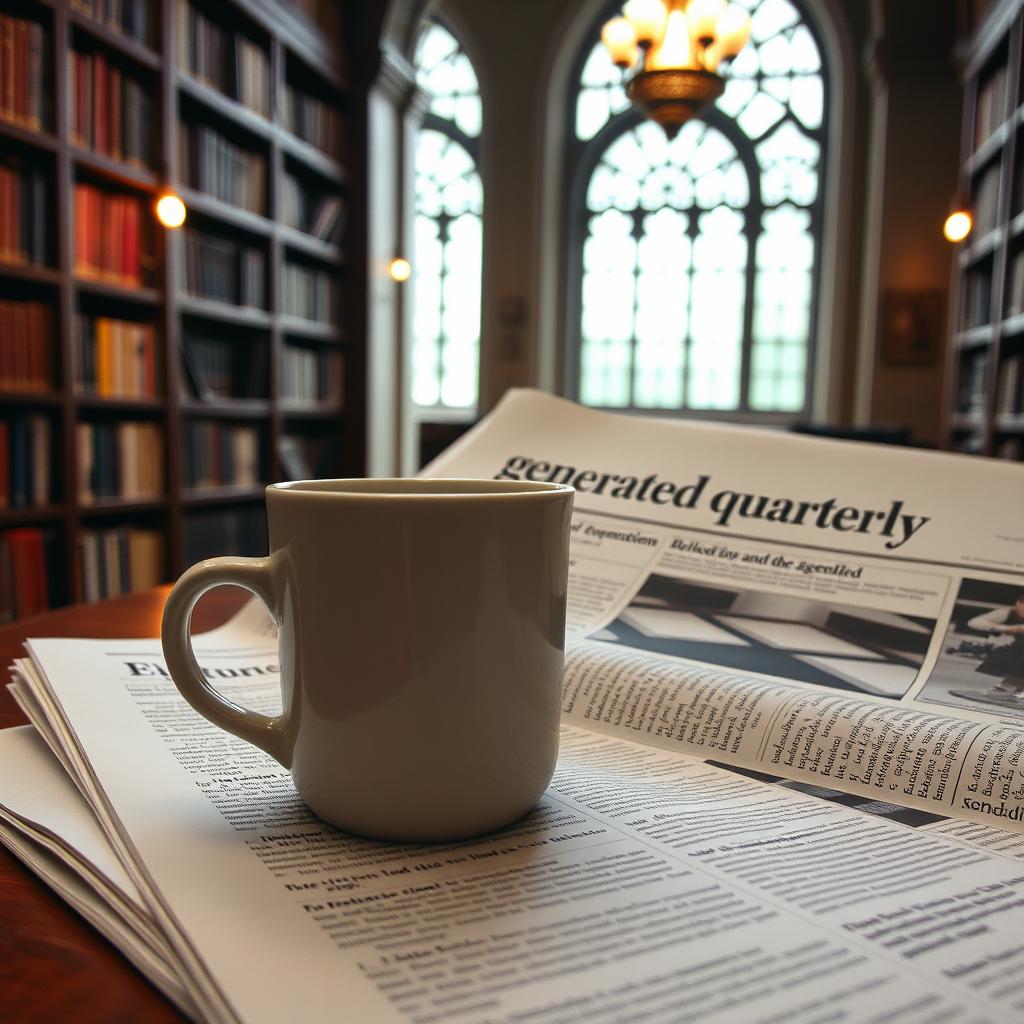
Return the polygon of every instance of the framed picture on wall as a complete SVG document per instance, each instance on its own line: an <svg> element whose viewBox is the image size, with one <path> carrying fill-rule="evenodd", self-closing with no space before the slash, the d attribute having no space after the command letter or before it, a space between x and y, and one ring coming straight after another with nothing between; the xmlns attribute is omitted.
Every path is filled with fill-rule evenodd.
<svg viewBox="0 0 1024 1024"><path fill-rule="evenodd" d="M929 367L935 365L940 350L945 294L942 290L890 290L883 292L881 354L883 365L895 367Z"/></svg>

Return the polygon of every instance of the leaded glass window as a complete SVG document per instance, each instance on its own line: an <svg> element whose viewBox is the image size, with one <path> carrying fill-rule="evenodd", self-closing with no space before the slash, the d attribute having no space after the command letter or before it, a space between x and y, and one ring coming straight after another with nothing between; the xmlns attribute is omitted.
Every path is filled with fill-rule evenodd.
<svg viewBox="0 0 1024 1024"><path fill-rule="evenodd" d="M751 40L731 65L724 94L702 118L687 123L673 141L632 110L604 47L597 42L582 62L574 118L580 186L574 198L577 211L579 331L571 374L585 404L636 409L795 414L806 411L820 245L827 75L813 29L793 0L737 0L751 12Z"/></svg>
<svg viewBox="0 0 1024 1024"><path fill-rule="evenodd" d="M421 36L417 51L417 82L428 98L428 111L416 139L413 305L412 400L416 407L475 410L478 394L483 190L476 162L476 145L483 124L477 79L469 60L452 34L438 23L429 23Z"/></svg>

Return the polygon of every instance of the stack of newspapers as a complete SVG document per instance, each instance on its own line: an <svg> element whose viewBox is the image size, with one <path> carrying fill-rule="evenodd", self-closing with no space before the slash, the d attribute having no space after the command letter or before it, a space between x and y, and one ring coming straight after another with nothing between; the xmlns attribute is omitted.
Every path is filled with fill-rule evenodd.
<svg viewBox="0 0 1024 1024"><path fill-rule="evenodd" d="M513 392L483 424L427 470L431 475L563 480L576 486L561 754L554 781L534 813L502 832L455 844L401 845L362 840L320 823L296 797L289 774L268 756L208 724L177 695L156 640L31 639L12 673L11 691L32 725L0 732L0 839L118 947L185 1014L199 1021L376 1021L520 1024L716 1021L1004 1022L1024 1017L1024 712L1012 668L1024 653L1015 611L1024 592L1024 538L1012 519L1021 493L1020 467L978 459L874 448L748 430L622 419L530 392ZM201 668L228 699L271 715L282 705L276 627L256 602L194 644Z"/></svg>

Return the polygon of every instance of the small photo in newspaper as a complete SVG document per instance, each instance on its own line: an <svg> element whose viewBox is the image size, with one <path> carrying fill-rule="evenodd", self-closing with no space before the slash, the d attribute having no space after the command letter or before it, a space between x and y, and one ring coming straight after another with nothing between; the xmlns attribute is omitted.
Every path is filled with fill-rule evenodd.
<svg viewBox="0 0 1024 1024"><path fill-rule="evenodd" d="M962 578L939 657L927 682L918 696L919 700L949 706L994 712L1024 719L1024 582L1006 583L969 578Z"/></svg>
<svg viewBox="0 0 1024 1024"><path fill-rule="evenodd" d="M825 601L721 586L652 573L627 607L593 638L736 670L755 673L898 700L909 690L920 670L936 627L936 620Z"/></svg>

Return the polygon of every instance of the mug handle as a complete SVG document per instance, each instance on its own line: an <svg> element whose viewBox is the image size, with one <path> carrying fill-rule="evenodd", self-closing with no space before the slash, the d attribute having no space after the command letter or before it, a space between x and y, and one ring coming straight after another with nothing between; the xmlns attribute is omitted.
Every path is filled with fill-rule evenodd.
<svg viewBox="0 0 1024 1024"><path fill-rule="evenodd" d="M194 709L214 724L267 752L286 768L290 768L292 750L286 731L286 713L276 716L268 716L236 705L211 686L198 665L192 646L189 629L193 609L202 594L220 585L236 585L249 591L261 599L276 620L275 570L276 554L265 558L221 557L208 559L189 568L172 587L163 612L161 636L164 656L171 677L180 692Z"/></svg>

